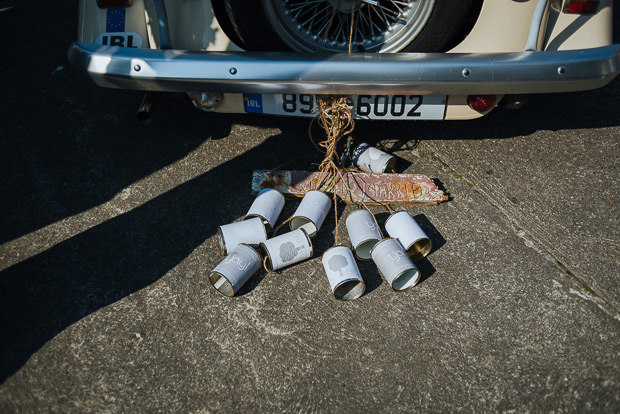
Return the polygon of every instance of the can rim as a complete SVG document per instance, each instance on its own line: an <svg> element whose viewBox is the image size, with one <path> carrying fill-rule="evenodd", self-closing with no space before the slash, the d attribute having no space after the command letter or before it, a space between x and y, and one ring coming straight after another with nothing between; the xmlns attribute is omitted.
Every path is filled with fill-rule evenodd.
<svg viewBox="0 0 620 414"><path fill-rule="evenodd" d="M350 251L352 250L348 247L344 245L339 245L341 244L337 245L336 245L329 248L325 251L323 253L321 256L321 262L326 254L331 250L339 247L343 247L348 250Z"/></svg>
<svg viewBox="0 0 620 414"><path fill-rule="evenodd" d="M369 250L369 255L371 255L372 251L376 245L380 242L386 239L378 239L370 238L360 242L355 246L353 248L353 253L356 258L361 261L372 261L372 255L370 258L366 259L359 257L357 253L357 249L359 246L372 240L377 240L377 243L376 242L374 247Z"/></svg>
<svg viewBox="0 0 620 414"><path fill-rule="evenodd" d="M432 249L432 240L428 237L422 237L414 241L406 248L406 252L412 259L413 260L419 260L425 257L429 254ZM413 246L421 240L427 240L428 242L429 243L425 244L423 251L421 248L420 253L414 256L409 253L410 248Z"/></svg>
<svg viewBox="0 0 620 414"><path fill-rule="evenodd" d="M220 244L220 250L222 254L227 255L227 251L226 244L222 231L222 226L219 226L218 229L218 234L220 241L219 246Z"/></svg>
<svg viewBox="0 0 620 414"><path fill-rule="evenodd" d="M211 271L209 274L208 279L211 285L216 291L224 296L229 297L233 297L236 292L235 291L234 285L231 283L229 279L225 277L222 273L214 271ZM217 275L225 280L231 288L233 293L230 295L228 295L218 289L211 280L211 275Z"/></svg>
<svg viewBox="0 0 620 414"><path fill-rule="evenodd" d="M314 255L314 248L311 239L307 233L303 228L299 228L298 230L301 230L305 235L310 247L311 259ZM318 234L318 231L317 232Z"/></svg>
<svg viewBox="0 0 620 414"><path fill-rule="evenodd" d="M263 222L260 216L258 216L253 218L258 218L260 221L261 228L263 229L263 233L265 237L265 241L268 237L267 231ZM253 219L250 219L246 221L250 221Z"/></svg>
<svg viewBox="0 0 620 414"><path fill-rule="evenodd" d="M415 286L419 283L419 281L421 278L421 273L419 269L418 269L414 264L412 269L407 269L400 273L393 279L391 284L390 285L395 292L401 292L409 289ZM414 283L402 289L397 289L393 286L395 282L407 272L412 270L416 271L416 277Z"/></svg>
<svg viewBox="0 0 620 414"><path fill-rule="evenodd" d="M269 251L266 246L264 242L260 242L262 243L259 243L259 247L263 252L264 250L264 255L265 259L263 260L261 257L261 262L265 263L264 264L265 270L268 272L274 272L271 258L269 254Z"/></svg>
<svg viewBox="0 0 620 414"><path fill-rule="evenodd" d="M390 156L390 157L385 164L385 165L382 172L384 172L385 173L388 168L389 168L392 174L395 170L396 164L397 164L397 160L395 156L385 153Z"/></svg>
<svg viewBox="0 0 620 414"><path fill-rule="evenodd" d="M304 230L304 231L308 237L312 238L316 236L318 234L319 230L319 229L315 222L309 218L305 216L300 215L296 215L290 218L292 219L289 222L289 227L291 231L294 231L299 229ZM297 218L301 218L306 220L310 223L315 227L314 236L309 236L309 234L303 229L301 227L293 228L293 220Z"/></svg>
<svg viewBox="0 0 620 414"><path fill-rule="evenodd" d="M263 225L263 226L267 228L268 228L270 232L272 230L272 226L268 219L262 215L256 213L252 213L245 216L244 215L243 221L245 221L249 220L253 218L258 218L262 219Z"/></svg>
<svg viewBox="0 0 620 414"><path fill-rule="evenodd" d="M334 287L332 291L332 295L338 300L344 301L346 302L355 300L361 297L364 293L366 289L366 285L364 281L357 278L351 278L344 280L339 283ZM335 293L338 288L344 284L353 281L357 282L357 283L356 287L360 285L362 286L361 290L358 295L350 299L347 299L336 297Z"/></svg>

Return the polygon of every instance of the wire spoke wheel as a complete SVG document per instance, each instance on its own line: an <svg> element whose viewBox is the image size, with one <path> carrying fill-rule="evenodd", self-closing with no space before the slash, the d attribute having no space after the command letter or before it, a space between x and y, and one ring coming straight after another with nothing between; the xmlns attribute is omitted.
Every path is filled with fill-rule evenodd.
<svg viewBox="0 0 620 414"><path fill-rule="evenodd" d="M273 28L284 42L295 51L316 51L345 52L349 50L349 41L353 51L364 52L399 52L414 40L429 20L435 4L435 0L263 0L267 16ZM350 30L353 18L353 31Z"/></svg>

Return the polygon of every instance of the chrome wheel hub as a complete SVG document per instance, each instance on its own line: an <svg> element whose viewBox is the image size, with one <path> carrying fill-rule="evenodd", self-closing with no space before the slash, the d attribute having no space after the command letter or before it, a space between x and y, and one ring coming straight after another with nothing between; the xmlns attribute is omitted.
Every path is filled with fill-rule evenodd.
<svg viewBox="0 0 620 414"><path fill-rule="evenodd" d="M436 0L263 0L272 27L291 48L298 51L318 51L345 52L349 50L349 42L353 51L366 52L398 52L411 43L423 28L429 19ZM351 30L351 21L353 17L353 30Z"/></svg>

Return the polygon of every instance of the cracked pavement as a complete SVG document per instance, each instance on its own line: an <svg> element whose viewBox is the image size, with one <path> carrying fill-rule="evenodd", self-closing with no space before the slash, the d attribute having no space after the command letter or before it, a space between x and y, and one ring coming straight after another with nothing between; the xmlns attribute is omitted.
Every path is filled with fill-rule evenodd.
<svg viewBox="0 0 620 414"><path fill-rule="evenodd" d="M598 91L533 97L521 111L496 110L480 120L461 122L358 122L355 139L379 145L400 157L400 171L429 175L449 193L451 200L438 206L407 207L434 241L432 253L418 264L424 278L419 285L404 292L393 292L370 262L359 265L368 287L363 297L347 304L333 299L319 256L335 242L335 220L331 213L314 242L315 258L273 275L256 274L235 298L222 297L209 284L205 276L222 258L215 235L218 226L242 218L254 198L249 192L251 171L263 168L315 169L321 158L308 139L308 120L201 113L178 95L161 102L151 126L138 125L133 115L142 97L133 92L100 89L68 65L64 54L75 32L76 10L72 19L55 19L59 28L6 47L16 63L0 67L4 79L10 79L2 104L1 179L0 285L2 368L0 407L1 412L335 412L617 412L620 407L620 191L617 184L620 176L620 80ZM49 4L27 12L22 6L0 14L0 32L49 15L59 16L58 7ZM348 244L343 220L354 207L339 205L339 242ZM387 218L385 208L372 207L381 225ZM288 201L281 217L289 217L298 202ZM38 54L28 53L24 45L41 47Z"/></svg>

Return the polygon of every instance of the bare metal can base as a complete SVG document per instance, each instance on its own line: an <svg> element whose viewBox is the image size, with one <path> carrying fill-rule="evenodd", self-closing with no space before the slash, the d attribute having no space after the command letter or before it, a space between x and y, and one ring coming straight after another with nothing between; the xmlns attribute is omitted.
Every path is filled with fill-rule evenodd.
<svg viewBox="0 0 620 414"><path fill-rule="evenodd" d="M255 249L245 244L238 244L232 251L209 275L209 281L217 291L226 296L234 296L238 291L261 266L261 256Z"/></svg>
<svg viewBox="0 0 620 414"><path fill-rule="evenodd" d="M339 300L348 301L354 300L360 297L364 292L366 287L352 253L350 249L344 246L336 246L329 249L323 254L322 263L328 278L334 297Z"/></svg>
<svg viewBox="0 0 620 414"><path fill-rule="evenodd" d="M412 261L407 255L399 241L393 238L386 238L377 244L371 252L372 258L381 274L394 290L401 291L409 288L417 284L420 279L420 273Z"/></svg>

